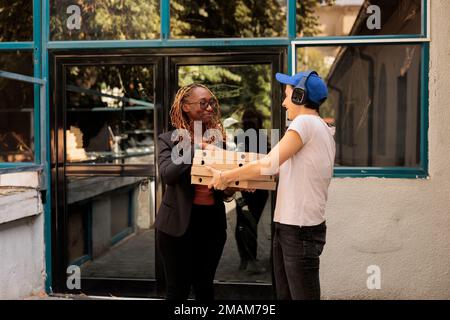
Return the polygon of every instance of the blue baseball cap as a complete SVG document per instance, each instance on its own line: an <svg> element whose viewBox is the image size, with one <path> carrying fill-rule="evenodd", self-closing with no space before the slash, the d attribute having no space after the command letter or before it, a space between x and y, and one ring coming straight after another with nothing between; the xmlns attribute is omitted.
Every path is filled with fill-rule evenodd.
<svg viewBox="0 0 450 320"><path fill-rule="evenodd" d="M328 91L327 86L323 80L315 73L311 74L306 83L307 97L307 101L314 106L320 106L326 99L328 95ZM276 80L281 83L293 86L297 86L302 78L307 75L308 72L301 72L291 76L280 73L276 73Z"/></svg>

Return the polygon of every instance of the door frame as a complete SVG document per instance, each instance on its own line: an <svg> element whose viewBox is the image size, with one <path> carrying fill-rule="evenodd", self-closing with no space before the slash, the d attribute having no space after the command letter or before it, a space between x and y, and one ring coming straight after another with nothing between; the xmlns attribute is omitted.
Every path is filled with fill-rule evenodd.
<svg viewBox="0 0 450 320"><path fill-rule="evenodd" d="M67 249L67 213L65 209L65 177L66 173L63 150L57 143L63 140L64 116L59 107L65 103L65 92L62 92L60 85L65 83L64 67L71 65L102 64L155 64L155 112L154 121L155 135L169 131L169 114L170 106L178 88L177 66L189 64L214 65L265 63L272 64L272 128L280 128L280 136L284 131L285 115L281 108L282 96L281 85L275 80L275 72L286 70L287 46L273 47L195 48L116 49L75 50L54 50L49 53L50 69L50 112L51 146L50 150L51 160L52 202L52 252L53 292L66 293L112 294L120 296L147 297L161 297L164 289L164 279L159 257L155 246L155 264L156 279L81 279L81 290L68 290L66 286L66 269L68 264ZM217 298L224 299L232 294L238 298L265 299L273 297L273 286L248 283L216 283ZM164 189L160 179L157 161L156 160L154 173L139 165L128 165L125 171L121 168L104 168L103 174L112 176L135 175L154 175L155 183L155 213L159 207ZM78 166L72 174L102 174L100 168L91 171L91 166ZM274 210L275 192L272 192L272 215ZM155 139L155 154L158 153L157 139Z"/></svg>

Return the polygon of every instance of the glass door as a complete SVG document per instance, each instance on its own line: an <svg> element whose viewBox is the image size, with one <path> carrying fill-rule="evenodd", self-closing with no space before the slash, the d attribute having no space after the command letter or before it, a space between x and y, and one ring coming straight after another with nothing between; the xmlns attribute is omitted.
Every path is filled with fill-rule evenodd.
<svg viewBox="0 0 450 320"><path fill-rule="evenodd" d="M162 60L154 57L116 56L82 56L56 58L56 96L53 144L54 166L54 213L56 220L56 259L57 291L76 291L107 294L125 294L119 287L132 288L132 283L139 283L146 288L146 295L156 295L155 284L155 252L153 223L156 210L156 187L158 183L155 160L157 135L162 129L160 92ZM79 286L72 278L73 274L80 277Z"/></svg>
<svg viewBox="0 0 450 320"><path fill-rule="evenodd" d="M281 88L275 80L275 73L282 70L286 55L286 48L265 48L261 50L241 48L226 52L200 49L162 49L101 52L56 52L52 54L53 87L51 120L52 126L52 206L53 280L55 292L64 292L139 297L162 297L164 293L164 277L155 243L153 224L164 189L158 176L157 160L158 148L156 142L159 134L171 129L169 115L171 104L179 86L193 82L205 83L218 97L222 110L222 120L227 129L264 129L268 138L260 143L269 152L271 145L271 129L284 129L284 119L281 109ZM269 299L273 297L271 255L272 218L275 198L273 192L259 192L254 199L243 193L236 194L236 200L226 203L228 230L227 241L216 276L216 298L221 299ZM229 136L229 146L235 150L252 151L235 136ZM79 287L75 287L77 272L81 280Z"/></svg>

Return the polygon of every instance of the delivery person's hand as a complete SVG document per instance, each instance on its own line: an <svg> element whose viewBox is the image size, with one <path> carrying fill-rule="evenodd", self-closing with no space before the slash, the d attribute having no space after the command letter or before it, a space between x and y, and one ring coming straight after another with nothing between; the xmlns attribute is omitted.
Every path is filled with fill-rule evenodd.
<svg viewBox="0 0 450 320"><path fill-rule="evenodd" d="M209 189L213 188L217 190L224 190L228 187L223 181L221 176L222 172L222 171L215 169L209 166L205 166L211 173L212 174L212 178L211 181L208 186Z"/></svg>
<svg viewBox="0 0 450 320"><path fill-rule="evenodd" d="M217 146L216 145L204 142L201 142L200 145L203 150L219 151L217 150L223 151L223 149L222 149Z"/></svg>

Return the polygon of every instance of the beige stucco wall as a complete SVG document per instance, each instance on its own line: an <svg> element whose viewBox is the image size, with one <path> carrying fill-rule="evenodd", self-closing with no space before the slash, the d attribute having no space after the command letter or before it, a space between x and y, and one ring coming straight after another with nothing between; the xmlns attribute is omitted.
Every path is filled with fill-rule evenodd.
<svg viewBox="0 0 450 320"><path fill-rule="evenodd" d="M377 178L355 179L349 178L333 180L330 189L329 203L327 208L328 228L327 244L322 256L321 267L322 295L326 299L450 299L450 103L450 20L450 0L432 0L431 11L430 77L429 86L429 179L383 179ZM369 290L365 284L369 275L366 271L369 265L378 265L381 270L381 289Z"/></svg>
<svg viewBox="0 0 450 320"><path fill-rule="evenodd" d="M43 207L40 192L40 174L35 171L0 174L0 299L20 299L40 292L44 292L46 275L45 266L44 223Z"/></svg>

